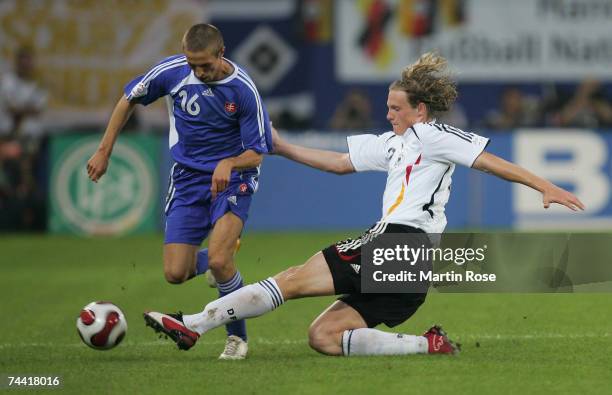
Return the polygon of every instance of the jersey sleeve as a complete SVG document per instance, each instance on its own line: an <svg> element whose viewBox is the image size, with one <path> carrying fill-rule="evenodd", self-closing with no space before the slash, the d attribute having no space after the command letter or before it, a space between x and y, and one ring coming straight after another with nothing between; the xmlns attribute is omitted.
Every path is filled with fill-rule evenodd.
<svg viewBox="0 0 612 395"><path fill-rule="evenodd" d="M239 112L239 121L241 137L244 149L249 151L249 149L262 154L268 153L272 151L272 142L270 122L268 113L259 94L253 85L245 83L245 88L242 92Z"/></svg>
<svg viewBox="0 0 612 395"><path fill-rule="evenodd" d="M457 128L448 125L440 124L418 124L413 126L415 132L424 145L424 153L426 157L432 160L442 162L459 164L467 167L471 167L476 159L484 150L489 142L488 138L473 133L465 132Z"/></svg>
<svg viewBox="0 0 612 395"><path fill-rule="evenodd" d="M378 136L369 134L350 136L347 139L350 159L356 171L388 171L387 146L387 141L392 137L388 133Z"/></svg>
<svg viewBox="0 0 612 395"><path fill-rule="evenodd" d="M128 101L144 105L147 105L168 94L175 83L177 76L176 72L178 68L187 64L184 56L177 55L172 57L167 58L157 64L146 73L135 78L126 85L124 89L124 94Z"/></svg>

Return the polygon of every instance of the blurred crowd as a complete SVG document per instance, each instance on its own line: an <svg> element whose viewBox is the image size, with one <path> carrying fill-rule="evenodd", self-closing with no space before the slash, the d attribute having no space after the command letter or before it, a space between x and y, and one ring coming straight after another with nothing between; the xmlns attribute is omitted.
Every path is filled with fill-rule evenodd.
<svg viewBox="0 0 612 395"><path fill-rule="evenodd" d="M550 88L548 93L540 97L525 94L515 87L509 87L502 92L497 109L488 113L484 119L475 125L486 129L503 130L509 130L521 127L599 128L610 128L612 124L612 98L607 97L599 81L592 79L585 79L576 89L566 90L555 87Z"/></svg>
<svg viewBox="0 0 612 395"><path fill-rule="evenodd" d="M23 47L16 51L12 69L4 71L0 76L0 230L19 231L45 230L45 182L38 177L38 170L43 168L41 150L44 134L44 128L39 118L47 103L47 93L37 84L34 73L34 54L29 48Z"/></svg>
<svg viewBox="0 0 612 395"><path fill-rule="evenodd" d="M42 231L46 229L47 183L49 169L46 160L46 131L40 117L47 107L48 95L36 80L34 53L26 46L16 50L11 67L0 72L0 231ZM547 86L539 96L523 90L518 86L508 86L500 90L498 103L480 119L470 119L461 104L461 85L459 101L451 111L438 120L466 130L474 129L480 131L510 131L517 128L528 127L585 128L612 129L612 98L599 81L592 79L586 79L576 86ZM385 130L387 126L380 114L374 114L375 107L366 91L361 89L348 89L335 108L324 129L335 131ZM301 131L312 128L314 121L307 116L308 108L316 107L316 103L303 105L294 113L285 109L275 112L273 105L269 106L271 118L279 129ZM132 118L133 123L126 129L139 130L139 115Z"/></svg>
<svg viewBox="0 0 612 395"><path fill-rule="evenodd" d="M507 86L500 93L497 105L481 118L469 118L461 104L461 87L459 87L460 99L451 111L443 115L439 121L464 129L470 129L508 131L523 127L542 127L607 129L612 128L612 97L605 92L600 81L593 79L585 79L576 87L544 86L544 94L536 95L522 91L518 86ZM327 129L339 131L364 130L375 128L384 128L388 126L376 121L372 102L364 90L350 88L337 106L327 125ZM311 125L312 121L301 117L298 123L289 111L283 111L280 116L274 113L270 114L278 127L287 130L303 130Z"/></svg>

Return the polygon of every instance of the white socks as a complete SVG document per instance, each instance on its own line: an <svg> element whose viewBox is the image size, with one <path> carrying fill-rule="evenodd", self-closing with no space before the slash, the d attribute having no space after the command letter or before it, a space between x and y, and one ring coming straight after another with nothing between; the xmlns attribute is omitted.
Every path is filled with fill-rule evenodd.
<svg viewBox="0 0 612 395"><path fill-rule="evenodd" d="M187 328L200 334L200 335L212 329L226 324L235 320L239 320L247 318L257 317L275 309L284 302L282 294L276 282L272 277L257 283L245 286L225 296L213 301L206 305L202 312L192 315L183 315L183 321Z"/></svg>
<svg viewBox="0 0 612 395"><path fill-rule="evenodd" d="M418 336L386 332L375 329L365 328L344 331L342 338L342 350L344 356L371 355L401 355L423 353L428 353L428 340L423 336Z"/></svg>
<svg viewBox="0 0 612 395"><path fill-rule="evenodd" d="M202 312L192 315L183 315L183 321L187 328L200 334L233 321L260 316L273 310L284 303L281 291L273 277L256 283L248 285L214 301L208 303ZM371 355L398 355L424 353L428 352L428 341L426 337L384 332L376 329L364 328L344 331L342 338L342 350L344 356Z"/></svg>

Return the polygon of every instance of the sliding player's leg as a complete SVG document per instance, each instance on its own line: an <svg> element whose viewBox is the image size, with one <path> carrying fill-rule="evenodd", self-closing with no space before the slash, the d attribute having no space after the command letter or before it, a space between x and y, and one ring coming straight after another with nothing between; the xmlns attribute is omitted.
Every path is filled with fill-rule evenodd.
<svg viewBox="0 0 612 395"><path fill-rule="evenodd" d="M201 313L183 316L184 324L190 329L201 335L223 324L237 320L259 316L275 309L287 300L310 296L332 295L334 291L332 278L326 263L320 251L309 259L305 264L287 269L275 276L254 284L248 285L237 291L209 303Z"/></svg>
<svg viewBox="0 0 612 395"><path fill-rule="evenodd" d="M390 355L431 354L457 354L460 349L460 345L450 340L439 325L433 326L421 336L399 333L393 333L371 328L363 328L349 329L344 331L341 338L342 346L342 355L347 356Z"/></svg>
<svg viewBox="0 0 612 395"><path fill-rule="evenodd" d="M458 351L458 346L447 338L443 330L439 326L434 326L421 336L387 332L373 328L381 323L392 327L405 321L416 311L421 302L415 294L414 301L411 294L353 294L344 296L333 304L314 321L309 330L309 345L318 352L329 355L359 356L366 355L404 355L422 353L436 353L453 354Z"/></svg>
<svg viewBox="0 0 612 395"><path fill-rule="evenodd" d="M213 329L238 320L260 316L277 308L287 300L311 296L321 296L334 294L334 285L329 268L322 253L318 252L303 265L290 268L283 272L260 282L248 285L234 292L207 304L202 312L193 315L169 314L154 312L145 312L145 322L156 331L165 333L173 339L181 349L188 349L192 347L200 336Z"/></svg>
<svg viewBox="0 0 612 395"><path fill-rule="evenodd" d="M255 317L273 310L286 300L303 297L337 294L347 294L327 310L313 323L309 332L310 345L317 351L331 355L375 355L429 353L456 353L457 347L446 336L440 327L434 326L422 336L415 336L384 332L372 328L382 323L390 327L398 325L413 315L425 299L426 294L361 294L360 279L360 244L347 239L316 254L303 265L291 268L272 278L248 286L232 294L208 304L202 313L184 317L177 315L171 316L158 313L147 313L144 318L150 326L171 336L182 350L190 348L201 334L235 319Z"/></svg>
<svg viewBox="0 0 612 395"><path fill-rule="evenodd" d="M310 347L319 352L328 355L343 355L342 344L343 333L348 329L367 328L367 325L359 313L350 306L339 300L331 305L314 320L309 329L308 334Z"/></svg>
<svg viewBox="0 0 612 395"><path fill-rule="evenodd" d="M386 332L368 327L368 325L360 313L341 299L335 302L312 323L309 330L309 346L322 354L340 356L377 355L392 355L424 353L428 353L428 341L427 337Z"/></svg>
<svg viewBox="0 0 612 395"><path fill-rule="evenodd" d="M303 265L290 268L274 277L247 286L233 293L208 304L201 313L192 315L172 314L165 314L157 312L147 312L144 316L146 323L156 331L165 333L173 339L181 349L190 349L200 336L210 330L236 320L259 316L275 309L287 300L301 297L330 295L337 293L359 292L359 272L360 254L360 243L352 243L350 239L335 245L333 245L317 253ZM349 252L349 256L338 256L347 252L345 248L341 248L341 243L356 244Z"/></svg>
<svg viewBox="0 0 612 395"><path fill-rule="evenodd" d="M414 294L361 294L361 243L349 239L322 250L332 276L335 292L344 295L313 322L309 331L309 341L312 348L322 353L330 355L380 355L426 353L431 352L454 353L456 349L453 343L448 340L440 327L433 327L423 336L416 336L385 332L373 328L383 323L391 328L409 319L426 299L426 293Z"/></svg>

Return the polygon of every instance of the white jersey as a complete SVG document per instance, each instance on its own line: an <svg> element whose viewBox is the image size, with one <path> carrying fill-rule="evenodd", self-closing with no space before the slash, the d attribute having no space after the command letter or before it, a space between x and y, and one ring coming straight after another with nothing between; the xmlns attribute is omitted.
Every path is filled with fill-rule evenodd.
<svg viewBox="0 0 612 395"><path fill-rule="evenodd" d="M36 82L23 79L13 73L7 73L0 77L0 136L7 135L15 131L14 128L16 127L12 113L16 112L20 112L24 113L24 118L19 126L21 134L32 137L39 137L44 131L43 125L38 115L46 107L47 99L47 92L41 89Z"/></svg>
<svg viewBox="0 0 612 395"><path fill-rule="evenodd" d="M444 211L450 195L451 177L456 163L470 167L489 142L487 138L446 125L433 123L416 123L401 136L388 132L378 136L369 134L352 136L347 139L350 159L356 171L387 171L388 175L384 193L381 222L403 224L422 229L428 233L442 233L447 223Z"/></svg>

